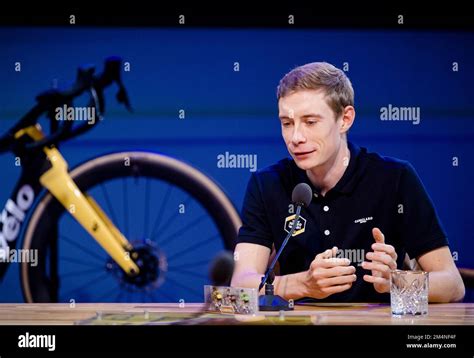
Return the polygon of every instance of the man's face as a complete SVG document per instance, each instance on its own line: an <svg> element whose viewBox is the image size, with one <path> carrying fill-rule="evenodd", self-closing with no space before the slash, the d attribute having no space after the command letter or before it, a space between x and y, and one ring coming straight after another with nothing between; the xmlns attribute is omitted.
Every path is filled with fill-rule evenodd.
<svg viewBox="0 0 474 358"><path fill-rule="evenodd" d="M309 170L324 164L335 155L339 147L342 137L340 130L342 122L342 116L336 122L335 114L326 102L324 92L316 90L300 90L279 99L278 105L283 137L288 150L298 167L304 170Z"/></svg>

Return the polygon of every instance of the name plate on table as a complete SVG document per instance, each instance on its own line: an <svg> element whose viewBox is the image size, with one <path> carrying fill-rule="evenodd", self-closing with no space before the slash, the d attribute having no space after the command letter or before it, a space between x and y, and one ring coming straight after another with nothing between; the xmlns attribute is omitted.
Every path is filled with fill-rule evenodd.
<svg viewBox="0 0 474 358"><path fill-rule="evenodd" d="M256 314L258 311L258 293L256 288L246 288L223 286L204 285L204 291L205 303L206 303L209 311L230 314Z"/></svg>

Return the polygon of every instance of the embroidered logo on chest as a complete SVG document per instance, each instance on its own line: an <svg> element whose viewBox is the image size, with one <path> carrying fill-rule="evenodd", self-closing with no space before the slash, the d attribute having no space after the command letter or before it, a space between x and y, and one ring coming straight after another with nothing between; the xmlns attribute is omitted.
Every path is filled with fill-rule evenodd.
<svg viewBox="0 0 474 358"><path fill-rule="evenodd" d="M307 219L303 218L300 214L300 216L296 225L295 231L293 232L292 237L296 236L305 232L306 220ZM290 232L294 224L296 215L294 214L285 218L284 226L284 230L288 233Z"/></svg>
<svg viewBox="0 0 474 358"><path fill-rule="evenodd" d="M372 216L369 217L361 218L354 221L354 223L359 224L363 224L374 219L373 218Z"/></svg>

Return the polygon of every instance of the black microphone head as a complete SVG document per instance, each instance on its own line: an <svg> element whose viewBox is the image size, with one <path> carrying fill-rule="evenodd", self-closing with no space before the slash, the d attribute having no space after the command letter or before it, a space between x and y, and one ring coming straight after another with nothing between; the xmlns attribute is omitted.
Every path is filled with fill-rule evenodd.
<svg viewBox="0 0 474 358"><path fill-rule="evenodd" d="M297 205L301 205L307 207L310 203L312 199L312 190L311 188L308 184L304 183L298 183L293 190L292 195L292 202Z"/></svg>
<svg viewBox="0 0 474 358"><path fill-rule="evenodd" d="M209 271L209 275L211 280L211 284L215 286L229 286L231 281L234 269L234 258L232 253L228 251L223 251L216 256L211 263Z"/></svg>

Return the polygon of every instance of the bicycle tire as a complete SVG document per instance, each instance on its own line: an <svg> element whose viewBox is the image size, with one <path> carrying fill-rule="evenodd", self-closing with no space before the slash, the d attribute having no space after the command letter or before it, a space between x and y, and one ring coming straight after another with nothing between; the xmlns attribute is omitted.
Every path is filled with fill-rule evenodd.
<svg viewBox="0 0 474 358"><path fill-rule="evenodd" d="M93 187L117 178L131 178L137 175L163 181L174 185L192 195L205 209L216 225L226 250L233 250L237 233L241 223L240 217L231 202L215 182L193 167L181 161L157 153L134 151L129 152L117 152L98 157L81 164L70 171L70 175L82 192L86 192ZM50 283L46 273L46 254L51 245L49 241L53 230L57 230L59 221L66 210L49 192L44 192L34 209L29 219L23 235L23 250L29 250L34 249L38 250L39 264L34 267L25 262L21 264L20 275L23 295L25 302L54 302L57 298L52 297ZM126 166L124 162L128 158L130 165Z"/></svg>

